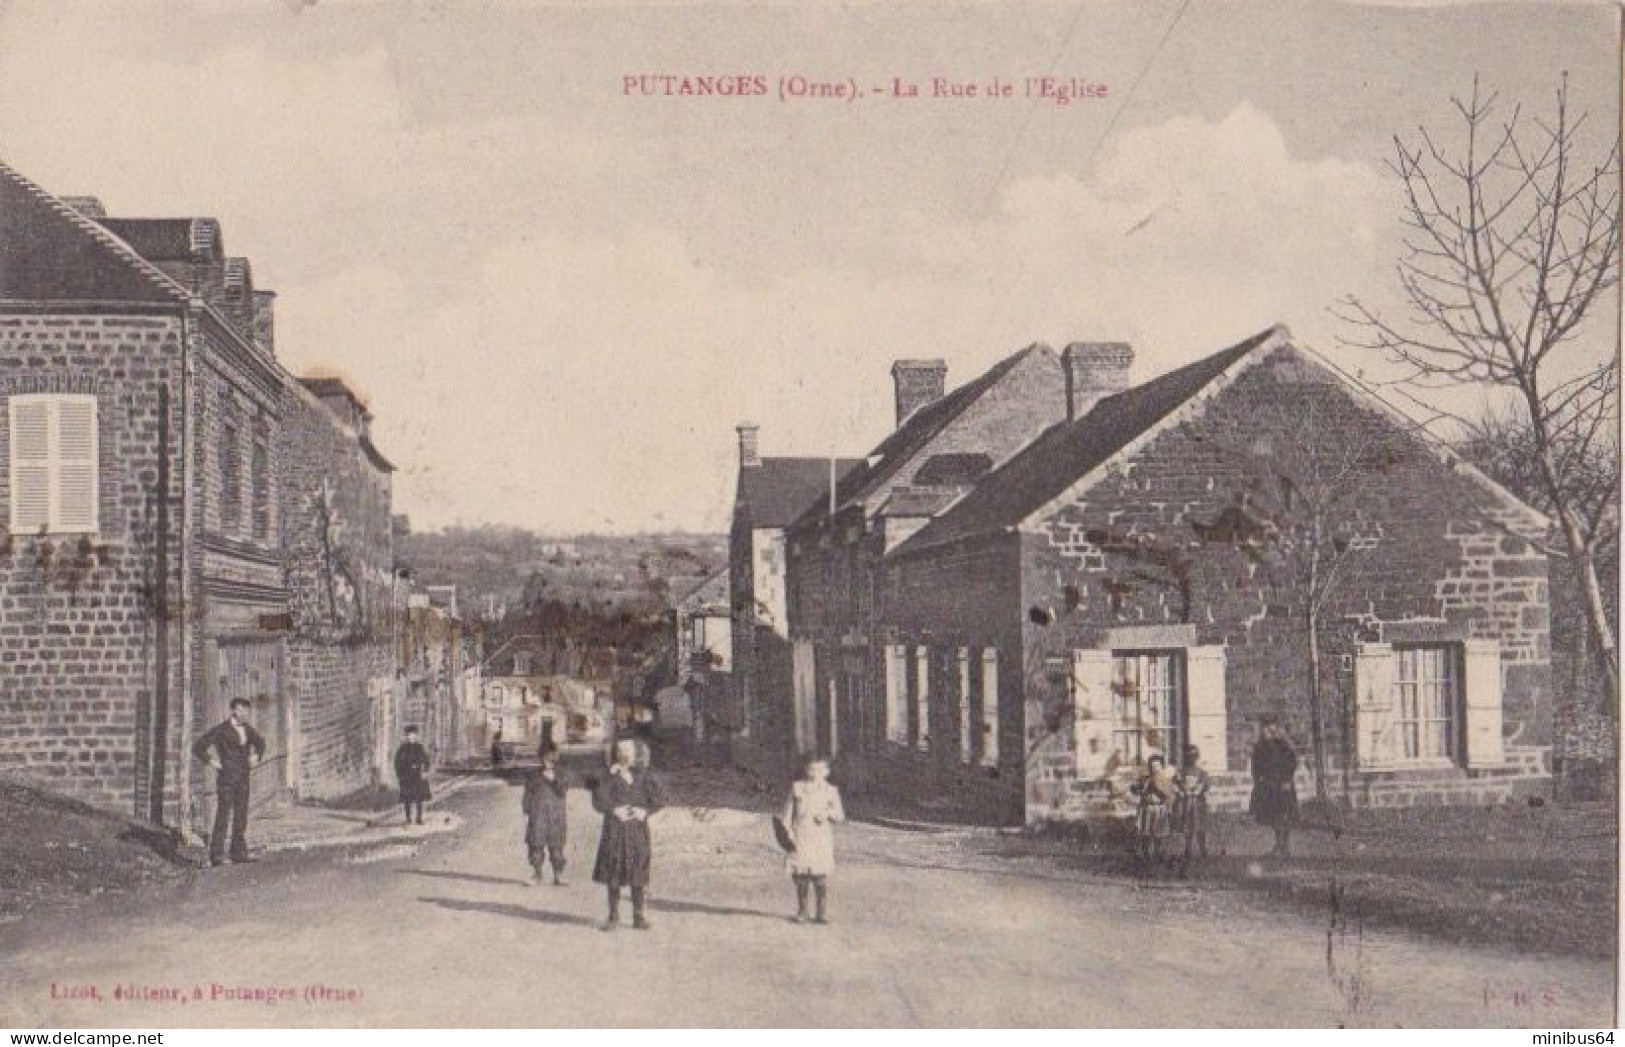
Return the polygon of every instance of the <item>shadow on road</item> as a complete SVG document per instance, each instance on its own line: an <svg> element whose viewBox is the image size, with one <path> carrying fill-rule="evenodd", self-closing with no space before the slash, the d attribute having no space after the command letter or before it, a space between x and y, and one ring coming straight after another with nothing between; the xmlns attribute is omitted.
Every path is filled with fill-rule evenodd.
<svg viewBox="0 0 1625 1047"><path fill-rule="evenodd" d="M462 912L480 912L550 924L596 927L598 922L583 916L527 908L520 905L434 897L420 897L418 901L450 910Z"/></svg>
<svg viewBox="0 0 1625 1047"><path fill-rule="evenodd" d="M772 913L760 910L711 905L697 902L652 898L647 902L650 909L661 912L699 914L721 916L741 916L761 918L782 921L788 917L786 913Z"/></svg>
<svg viewBox="0 0 1625 1047"><path fill-rule="evenodd" d="M496 877L478 874L447 871L412 869L395 870L398 875L412 875L442 879L457 880L503 886L529 886L531 882L525 879Z"/></svg>

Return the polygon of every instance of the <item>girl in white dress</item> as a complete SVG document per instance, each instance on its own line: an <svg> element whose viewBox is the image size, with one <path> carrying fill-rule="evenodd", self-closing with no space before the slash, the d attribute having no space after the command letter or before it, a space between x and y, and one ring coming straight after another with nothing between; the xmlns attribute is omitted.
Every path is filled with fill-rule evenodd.
<svg viewBox="0 0 1625 1047"><path fill-rule="evenodd" d="M827 924L827 879L834 869L833 823L845 821L839 790L828 781L829 764L823 759L811 759L806 763L803 777L792 785L781 816L795 846L786 861L795 883L798 907L794 922L805 923L808 918L809 889L816 897L815 924Z"/></svg>

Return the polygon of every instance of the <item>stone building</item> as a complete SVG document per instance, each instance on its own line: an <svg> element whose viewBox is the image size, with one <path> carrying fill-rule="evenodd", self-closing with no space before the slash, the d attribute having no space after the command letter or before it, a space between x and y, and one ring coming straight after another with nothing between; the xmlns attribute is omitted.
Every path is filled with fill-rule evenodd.
<svg viewBox="0 0 1625 1047"><path fill-rule="evenodd" d="M729 543L729 597L731 608L731 702L712 711L711 726L728 737L734 757L746 765L780 766L788 757L789 614L787 603L786 529L811 505L829 499L831 490L859 464L855 460L806 457L762 457L759 452L759 428L751 422L738 425L739 464Z"/></svg>
<svg viewBox="0 0 1625 1047"><path fill-rule="evenodd" d="M1279 327L1142 385L1130 386L1128 346L1074 345L1063 354L1069 406L1059 419L880 560L875 621L858 652L872 658L842 745L861 751L866 787L907 790L1005 823L1124 814L1127 783L1153 752L1175 758L1188 743L1200 747L1220 808L1245 804L1248 756L1261 716L1278 715L1302 756L1300 795L1310 796L1317 734L1325 759L1329 797L1359 805L1493 801L1546 785L1552 724L1547 561L1536 545L1549 523L1327 364L1303 350ZM1309 673L1318 661L1319 729Z"/></svg>
<svg viewBox="0 0 1625 1047"><path fill-rule="evenodd" d="M353 626L387 610L389 556L388 471L355 428L292 379L276 359L272 292L255 288L248 260L227 254L219 224L210 218L111 218L94 198L59 199L0 164L0 560L0 774L34 781L87 802L179 827L202 827L212 816L212 781L189 755L189 742L221 718L233 697L248 698L269 749L253 783L258 802L301 791L330 792L362 778L369 726L347 692L328 701L331 677L365 678L380 666ZM340 556L316 555L306 513L320 476L344 481L335 501L350 530Z"/></svg>
<svg viewBox="0 0 1625 1047"><path fill-rule="evenodd" d="M788 649L771 684L762 687L763 721L771 723L779 771L788 755L819 752L841 759L846 782L857 787L889 753L848 743L874 732L874 695L879 694L873 652L884 607L883 566L888 556L934 517L1065 413L1065 381L1057 354L1037 344L1012 354L970 382L945 393L946 368L941 361L899 360L893 368L897 428L841 479L831 498L814 501L786 530Z"/></svg>
<svg viewBox="0 0 1625 1047"><path fill-rule="evenodd" d="M731 693L733 649L729 572L723 569L707 579L677 601L674 617L675 687L682 694L680 702L671 694L661 700L659 719L662 727L680 726L691 731L697 743L715 739L717 722L726 716L725 699Z"/></svg>

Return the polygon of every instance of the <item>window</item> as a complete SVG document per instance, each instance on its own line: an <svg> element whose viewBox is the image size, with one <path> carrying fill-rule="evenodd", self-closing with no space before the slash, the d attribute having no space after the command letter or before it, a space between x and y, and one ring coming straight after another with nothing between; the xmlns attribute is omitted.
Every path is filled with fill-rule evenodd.
<svg viewBox="0 0 1625 1047"><path fill-rule="evenodd" d="M1461 693L1458 651L1451 645L1397 647L1395 651L1395 718L1401 759L1419 761L1453 761L1457 758L1458 712Z"/></svg>
<svg viewBox="0 0 1625 1047"><path fill-rule="evenodd" d="M999 762L999 708L998 685L998 653L996 648L985 648L981 654L982 663L981 682L981 736L980 763L986 767L997 767Z"/></svg>
<svg viewBox="0 0 1625 1047"><path fill-rule="evenodd" d="M233 425L224 425L221 430L218 452L221 482L220 523L222 533L236 534L242 525L241 457L238 429Z"/></svg>
<svg viewBox="0 0 1625 1047"><path fill-rule="evenodd" d="M1155 753L1170 759L1183 752L1185 708L1183 653L1175 651L1147 651L1143 652L1112 652L1112 749L1131 763L1138 764Z"/></svg>
<svg viewBox="0 0 1625 1047"><path fill-rule="evenodd" d="M886 739L890 742L905 746L909 743L907 695L907 649L901 645L888 645L886 649L886 674L885 678L886 694Z"/></svg>
<svg viewBox="0 0 1625 1047"><path fill-rule="evenodd" d="M957 652L958 705L960 745L960 755L963 762L971 763L974 758L972 722L971 721L971 683L970 652L968 648L960 647Z"/></svg>
<svg viewBox="0 0 1625 1047"><path fill-rule="evenodd" d="M10 528L13 534L64 533L95 533L99 526L97 401L94 395L60 394L28 394L12 396L9 402L11 495Z"/></svg>
<svg viewBox="0 0 1625 1047"><path fill-rule="evenodd" d="M915 713L914 719L916 727L915 740L916 747L922 751L928 751L930 747L930 682L929 648L922 646L914 647L913 701Z"/></svg>
<svg viewBox="0 0 1625 1047"><path fill-rule="evenodd" d="M257 541L267 541L270 536L270 479L268 446L263 433L256 432L251 454L251 518L252 536Z"/></svg>

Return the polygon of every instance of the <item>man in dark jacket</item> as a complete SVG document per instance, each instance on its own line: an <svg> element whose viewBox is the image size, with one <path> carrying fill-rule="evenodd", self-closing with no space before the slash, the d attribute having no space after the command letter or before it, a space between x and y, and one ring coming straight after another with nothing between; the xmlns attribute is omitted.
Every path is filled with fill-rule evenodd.
<svg viewBox="0 0 1625 1047"><path fill-rule="evenodd" d="M1273 855L1284 856L1289 854L1291 828L1297 822L1299 813L1294 778L1298 765L1298 757L1275 717L1267 715L1262 722L1262 735L1253 749L1251 760L1253 785L1248 812L1259 822L1272 827L1275 837Z"/></svg>
<svg viewBox="0 0 1625 1047"><path fill-rule="evenodd" d="M224 861L229 830L231 862L248 862L246 831L249 803L250 771L264 758L265 746L263 738L247 721L252 704L245 698L236 698L231 701L229 718L208 731L193 746L194 756L216 769L216 811L209 844L210 866L220 865Z"/></svg>
<svg viewBox="0 0 1625 1047"><path fill-rule="evenodd" d="M432 797L427 776L431 766L431 761L426 749L418 740L416 726L407 726L404 731L405 739L396 752L394 759L395 771L407 825L412 823L415 808L416 824L423 825L423 804Z"/></svg>
<svg viewBox="0 0 1625 1047"><path fill-rule="evenodd" d="M568 786L558 769L558 754L550 746L542 751L540 768L526 783L523 799L523 809L527 818L526 835L527 854L534 871L531 883L538 885L542 883L544 865L551 863L554 885L565 886L568 882L564 876L566 861L566 806Z"/></svg>

